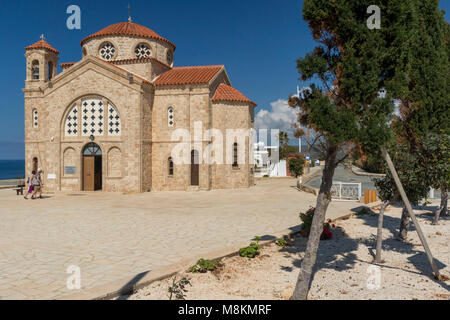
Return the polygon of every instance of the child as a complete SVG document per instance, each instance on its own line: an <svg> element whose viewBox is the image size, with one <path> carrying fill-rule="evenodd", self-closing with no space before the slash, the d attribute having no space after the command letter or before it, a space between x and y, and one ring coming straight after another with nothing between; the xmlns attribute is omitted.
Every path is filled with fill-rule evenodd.
<svg viewBox="0 0 450 320"><path fill-rule="evenodd" d="M24 199L28 200L28 195L33 193L34 189L34 185L33 185L32 181L37 171L33 170L31 175L29 176L27 180L28 188L27 194L24 197Z"/></svg>

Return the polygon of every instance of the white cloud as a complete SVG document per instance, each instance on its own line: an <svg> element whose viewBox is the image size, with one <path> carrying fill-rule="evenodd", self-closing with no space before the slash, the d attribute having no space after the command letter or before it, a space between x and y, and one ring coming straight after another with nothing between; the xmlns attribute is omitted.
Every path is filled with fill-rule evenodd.
<svg viewBox="0 0 450 320"><path fill-rule="evenodd" d="M271 105L270 109L268 110L261 109L255 116L255 128L257 132L255 136L255 141L264 141L270 143L272 135L275 134L274 131L270 131L270 129L276 129L287 132L290 142L290 144L294 143L295 144L298 140L294 137L292 124L297 121L297 111L294 109L289 107L287 100L280 99L269 104ZM258 132L261 129L268 129L267 133L267 137L260 136L263 132Z"/></svg>
<svg viewBox="0 0 450 320"><path fill-rule="evenodd" d="M292 131L292 127L291 124L296 122L297 118L297 111L294 109L288 106L287 100L280 99L270 104L270 110L266 110L262 109L255 115L255 130L264 129L277 129L285 131Z"/></svg>

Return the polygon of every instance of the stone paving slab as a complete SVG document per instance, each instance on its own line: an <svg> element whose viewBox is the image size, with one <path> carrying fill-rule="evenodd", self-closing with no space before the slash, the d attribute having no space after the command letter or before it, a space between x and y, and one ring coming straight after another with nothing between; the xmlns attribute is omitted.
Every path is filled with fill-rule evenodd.
<svg viewBox="0 0 450 320"><path fill-rule="evenodd" d="M219 190L207 192L158 192L130 195L107 193L52 194L41 200L25 200L9 190L0 190L0 299L53 299L76 293L67 289L66 284L68 278L67 269L71 264L81 267L81 290L93 288L134 275L168 266L190 258L250 241L256 235L262 236L300 225L298 213L307 209L315 204L316 196L296 190L296 179L259 180L254 188L234 190ZM329 211L330 219L361 205L354 202L332 202Z"/></svg>

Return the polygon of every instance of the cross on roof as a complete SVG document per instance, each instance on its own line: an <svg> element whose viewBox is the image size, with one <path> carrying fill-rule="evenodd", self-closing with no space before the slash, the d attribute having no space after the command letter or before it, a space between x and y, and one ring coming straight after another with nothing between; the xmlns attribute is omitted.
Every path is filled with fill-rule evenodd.
<svg viewBox="0 0 450 320"><path fill-rule="evenodd" d="M41 34L40 38L41 40L45 40L45 38L44 34Z"/></svg>
<svg viewBox="0 0 450 320"><path fill-rule="evenodd" d="M132 23L130 22L132 22L131 13L131 7L128 3L128 22Z"/></svg>

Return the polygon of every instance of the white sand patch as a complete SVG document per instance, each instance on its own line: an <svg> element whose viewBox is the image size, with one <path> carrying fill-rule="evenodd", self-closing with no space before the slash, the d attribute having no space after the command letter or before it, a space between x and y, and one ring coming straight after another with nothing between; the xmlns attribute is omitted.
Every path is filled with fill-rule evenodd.
<svg viewBox="0 0 450 320"><path fill-rule="evenodd" d="M399 208L391 208L386 213L383 234L383 254L384 264L379 265L380 277L379 289L369 289L367 283L369 277L368 268L373 266L373 255L375 250L377 214L370 214L338 222L331 241L321 241L319 250L317 268L308 299L427 299L432 300L441 299L450 300L450 282L436 282L431 276L431 270L417 234L413 228L409 231L410 240L406 243L399 242L395 237L400 221L401 212ZM299 271L301 260L307 240L299 236L293 239L288 248L281 248L273 244L262 249L260 256L252 260L239 257L227 258L223 260L224 266L219 272L202 274L182 273L177 278L186 277L191 279L192 286L188 288L186 299L287 299L293 291ZM420 223L442 274L450 276L450 220L444 216L439 226L433 226L429 223L433 217L422 214L426 211L417 211ZM172 278L152 284L127 298L135 300L150 299L168 299L168 288L172 283Z"/></svg>

